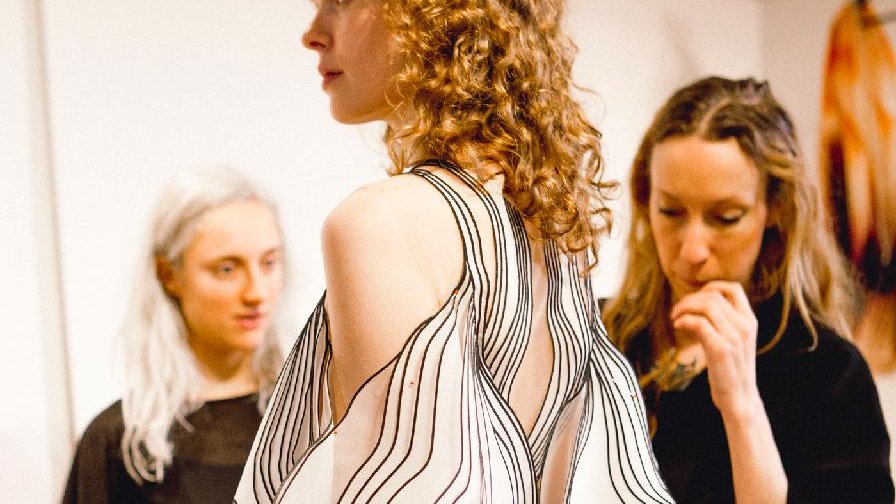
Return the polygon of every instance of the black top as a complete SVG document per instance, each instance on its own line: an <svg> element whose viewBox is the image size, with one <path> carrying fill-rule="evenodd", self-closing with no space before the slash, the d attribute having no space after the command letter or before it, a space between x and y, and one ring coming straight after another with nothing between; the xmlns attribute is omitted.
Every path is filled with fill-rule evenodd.
<svg viewBox="0 0 896 504"><path fill-rule="evenodd" d="M163 481L159 484L151 483L138 484L126 473L120 446L124 428L120 401L116 402L97 416L86 429L79 443L62 500L63 504L148 503L177 503L230 504L261 419L258 409L257 394L208 402L186 418L193 429L189 430L176 421L170 433L174 448L173 464L165 468Z"/></svg>
<svg viewBox="0 0 896 504"><path fill-rule="evenodd" d="M815 324L819 339L817 347L811 351L811 334L799 316L791 316L782 339L773 349L757 357L757 383L788 480L788 503L894 503L894 491L889 465L889 440L872 376L863 358L851 343L819 324ZM663 477L677 502L690 504L734 502L730 459L722 418L711 399L707 374L704 369L682 392L663 392L653 407L658 422L652 445ZM780 316L780 302L768 301L757 308L759 348L775 333Z"/></svg>

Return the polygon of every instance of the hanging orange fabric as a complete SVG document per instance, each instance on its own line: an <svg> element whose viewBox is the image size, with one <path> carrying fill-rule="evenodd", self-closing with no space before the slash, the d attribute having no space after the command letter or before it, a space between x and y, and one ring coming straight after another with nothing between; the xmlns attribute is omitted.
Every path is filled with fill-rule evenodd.
<svg viewBox="0 0 896 504"><path fill-rule="evenodd" d="M830 209L837 234L844 251L856 267L866 287L873 292L888 293L896 291L896 191L896 60L886 35L870 3L849 1L838 12L831 30L823 91L820 177L822 192Z"/></svg>

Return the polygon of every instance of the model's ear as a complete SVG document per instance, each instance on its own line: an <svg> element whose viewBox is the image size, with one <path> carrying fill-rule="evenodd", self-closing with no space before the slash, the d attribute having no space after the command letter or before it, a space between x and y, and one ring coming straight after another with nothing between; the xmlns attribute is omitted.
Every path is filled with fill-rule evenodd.
<svg viewBox="0 0 896 504"><path fill-rule="evenodd" d="M158 254L155 258L155 266L157 278L167 293L178 300L179 296L180 288L180 283L177 279L178 275L174 267L168 259Z"/></svg>

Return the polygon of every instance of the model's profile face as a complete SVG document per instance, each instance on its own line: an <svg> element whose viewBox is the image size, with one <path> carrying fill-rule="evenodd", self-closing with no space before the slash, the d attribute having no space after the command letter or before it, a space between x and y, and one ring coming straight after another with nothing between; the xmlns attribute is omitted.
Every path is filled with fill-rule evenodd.
<svg viewBox="0 0 896 504"><path fill-rule="evenodd" d="M754 162L741 151L735 139L709 142L693 136L667 139L654 147L650 167L649 220L662 269L670 284L674 302L689 293L697 290L709 280L738 281L749 293L749 284L760 250L768 213L765 199L764 182Z"/></svg>
<svg viewBox="0 0 896 504"><path fill-rule="evenodd" d="M193 237L183 252L181 264L173 268L166 282L167 291L178 300L188 332L188 340L194 351L212 351L216 353L232 351L254 351L268 331L283 283L283 274L281 260L281 236L275 216L267 206L257 201L241 201L227 204L209 211L199 217Z"/></svg>
<svg viewBox="0 0 896 504"><path fill-rule="evenodd" d="M315 0L316 14L302 38L304 46L319 53L318 70L322 78L322 87L331 99L331 113L337 121L354 124L378 120L390 120L394 110L388 98L396 95L391 78L401 69L395 57L399 44L387 29L383 20L383 0Z"/></svg>

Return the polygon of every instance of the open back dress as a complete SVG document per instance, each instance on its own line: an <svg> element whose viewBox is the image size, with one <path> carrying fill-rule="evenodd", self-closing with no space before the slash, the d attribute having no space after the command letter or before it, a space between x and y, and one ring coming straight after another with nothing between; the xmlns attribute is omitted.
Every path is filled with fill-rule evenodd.
<svg viewBox="0 0 896 504"><path fill-rule="evenodd" d="M618 502L661 503L673 502L660 478L650 445L642 399L634 374L624 357L608 342L588 277L583 275L583 258L562 254L552 241L543 242L547 281L547 325L553 347L553 364L548 388L534 427L527 436L510 405L510 392L528 344L532 324L531 247L521 217L498 191L489 191L468 173L447 162L430 160L417 165L407 173L424 179L442 195L454 215L463 243L462 276L444 304L412 332L400 352L361 386L339 423L332 422L327 385L331 354L324 298L316 307L288 357L255 440L234 503L434 503L438 502L501 503ZM494 240L494 265L484 264L483 241ZM477 222L470 207L477 202L484 206L489 222ZM428 171L424 166L438 166L446 170Z"/></svg>

